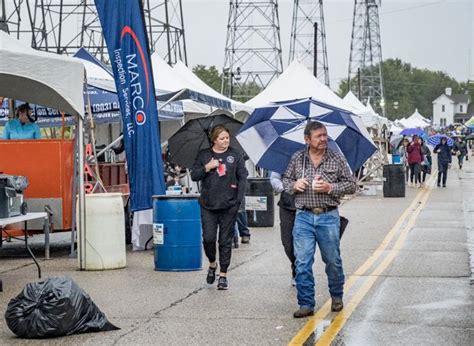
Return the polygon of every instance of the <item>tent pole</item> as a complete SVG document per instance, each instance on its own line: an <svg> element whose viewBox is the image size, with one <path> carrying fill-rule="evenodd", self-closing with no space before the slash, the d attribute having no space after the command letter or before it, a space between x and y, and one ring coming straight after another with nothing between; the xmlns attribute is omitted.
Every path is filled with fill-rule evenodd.
<svg viewBox="0 0 474 346"><path fill-rule="evenodd" d="M78 178L79 176L77 167L78 165L76 153L78 152L78 124L76 124L75 129L75 133L73 153L74 157L73 164L73 173L72 196L72 206L71 211L72 209L71 222L71 240L70 257L74 257L77 253L76 249L74 248L74 244L76 241L77 230L76 223L77 218L76 211L77 213L76 206L77 201L76 198L78 191L77 187L78 185Z"/></svg>
<svg viewBox="0 0 474 346"><path fill-rule="evenodd" d="M189 89L182 89L176 94L168 100L163 103L158 109L159 110L163 109L166 105L172 102L184 93L184 92Z"/></svg>
<svg viewBox="0 0 474 346"><path fill-rule="evenodd" d="M95 126L92 113L90 99L87 88L87 74L85 71L84 84L83 82L84 93L86 94L87 98L87 113L89 118L90 124L90 144L91 144L94 157L98 157L96 155L95 130ZM97 185L101 187L104 192L107 192L104 186L100 176L99 168L98 164L98 160L96 159L94 163L94 165L96 176Z"/></svg>
<svg viewBox="0 0 474 346"><path fill-rule="evenodd" d="M78 115L78 180L79 184L78 199L78 219L77 219L79 234L79 239L78 246L80 247L79 270L85 270L86 250L85 243L86 245L86 218L85 209L86 205L85 200L84 177L84 126L83 119Z"/></svg>
<svg viewBox="0 0 474 346"><path fill-rule="evenodd" d="M105 153L105 152L111 148L121 140L123 139L123 134L122 134L112 142L103 149L96 154L95 154L94 158L96 158L100 156ZM97 159L94 160L97 161Z"/></svg>

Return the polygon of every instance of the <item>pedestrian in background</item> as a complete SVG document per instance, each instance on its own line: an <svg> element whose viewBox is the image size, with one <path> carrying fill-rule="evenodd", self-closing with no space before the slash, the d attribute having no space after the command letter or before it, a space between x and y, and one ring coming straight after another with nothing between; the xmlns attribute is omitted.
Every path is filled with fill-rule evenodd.
<svg viewBox="0 0 474 346"><path fill-rule="evenodd" d="M234 237L234 246L238 249L239 237L240 236L242 244L249 244L251 235L248 224L248 219L247 212L245 206L245 192L239 208L237 216L236 225L236 231ZM245 163L249 158L244 151L242 154Z"/></svg>
<svg viewBox="0 0 474 346"><path fill-rule="evenodd" d="M281 174L274 172L272 172L270 176L270 180L274 193L280 193L280 199L278 203L279 208L280 230L281 241L284 248L285 253L289 260L291 265L292 279L292 286L296 286L295 278L296 274L295 259L293 241L293 230L296 212L295 200L294 195L289 193L284 190Z"/></svg>
<svg viewBox="0 0 474 346"><path fill-rule="evenodd" d="M447 172L450 167L452 160L451 153L451 149L447 143L447 137L442 137L440 142L434 149L434 153L438 153L438 173L437 186L440 188L441 178L442 180L443 187L446 187L447 176Z"/></svg>
<svg viewBox="0 0 474 346"><path fill-rule="evenodd" d="M414 135L412 139L412 142L408 145L407 149L408 157L408 163L410 167L410 184L414 184L414 186L421 187L421 164L423 161L423 154L421 148L420 140L418 136Z"/></svg>
<svg viewBox="0 0 474 346"><path fill-rule="evenodd" d="M431 174L432 160L431 152L429 148L426 144L423 139L420 139L421 147L423 155L422 169L422 173L421 184L423 185L425 184L426 176L427 174Z"/></svg>
<svg viewBox="0 0 474 346"><path fill-rule="evenodd" d="M320 122L314 121L307 124L304 131L304 139L308 147L295 153L292 157L283 177L283 184L286 192L295 195L295 205L297 209L293 231L296 277L297 297L299 309L292 315L296 318L306 317L314 314L315 300L315 286L312 266L313 267L316 245L318 245L328 278L329 291L332 299L331 310L337 312L343 309L344 272L340 252L340 219L338 209L341 197L345 194L355 193L357 185L346 160L342 155L328 148L328 136L326 127Z"/></svg>
<svg viewBox="0 0 474 346"><path fill-rule="evenodd" d="M233 242L234 244L234 248L239 248L239 236L240 236L242 244L250 244L250 236L251 236L248 224L247 212L245 208L245 194L241 202L237 216L235 227L234 238Z"/></svg>
<svg viewBox="0 0 474 346"><path fill-rule="evenodd" d="M458 137L457 141L454 143L453 150L458 159L459 170L460 169L462 169L463 163L464 158L467 156L468 151L467 146L463 139L460 137Z"/></svg>
<svg viewBox="0 0 474 346"><path fill-rule="evenodd" d="M241 152L229 146L230 142L230 131L222 125L217 125L212 129L210 134L211 148L200 151L194 163L191 173L192 180L201 182L201 193L199 201L201 208L201 220L203 232L203 245L205 253L209 261L209 266L206 280L207 284L213 284L216 278L217 263L216 258L216 241L219 245L219 257L220 271L217 289L222 290L228 290L227 271L230 263L235 222L240 204L244 196L248 173Z"/></svg>
<svg viewBox="0 0 474 346"><path fill-rule="evenodd" d="M409 139L407 138L403 138L399 151L401 160L401 164L404 166L405 170L405 180L407 184L409 180L410 170L410 168L408 162L408 155L407 148L409 144Z"/></svg>

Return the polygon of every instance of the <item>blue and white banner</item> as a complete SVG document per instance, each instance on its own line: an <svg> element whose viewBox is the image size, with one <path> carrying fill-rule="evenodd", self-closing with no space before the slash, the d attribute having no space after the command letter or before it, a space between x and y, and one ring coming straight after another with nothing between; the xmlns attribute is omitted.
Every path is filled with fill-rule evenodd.
<svg viewBox="0 0 474 346"><path fill-rule="evenodd" d="M152 208L152 195L165 194L165 186L161 153L160 140L154 84L143 14L142 0L95 0L96 8L100 19L112 66L122 117L124 133L124 141L127 159L131 197L131 211L138 211Z"/></svg>
<svg viewBox="0 0 474 346"><path fill-rule="evenodd" d="M87 96L91 103L91 109L95 124L102 124L119 123L121 120L119 101L116 94L90 85L89 84L84 94L85 104L87 104ZM62 119L59 111L51 108L33 104L29 104L32 109L32 114L37 120L38 127L60 127L62 124ZM182 119L184 115L183 105L181 101L170 102L163 106L164 102L158 101L156 106L160 108L159 121L169 121ZM8 120L9 112L8 103L8 99L5 98L3 103L0 106L0 126L4 126ZM65 119L65 125L70 126L75 124L75 117L66 114ZM15 108L24 103L24 101L16 100ZM88 111L86 106L85 112L87 115ZM86 121L85 126L89 125Z"/></svg>

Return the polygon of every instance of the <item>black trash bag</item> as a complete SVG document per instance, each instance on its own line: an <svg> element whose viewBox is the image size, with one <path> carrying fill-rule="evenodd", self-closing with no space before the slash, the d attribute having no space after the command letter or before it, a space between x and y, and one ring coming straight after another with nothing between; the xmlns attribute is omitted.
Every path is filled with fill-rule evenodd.
<svg viewBox="0 0 474 346"><path fill-rule="evenodd" d="M73 280L67 277L51 277L46 280L27 284L19 295L9 302L5 315L6 322L11 331L19 337L31 339L57 337L81 333L107 331L120 329L110 323L105 316L93 302L88 294L81 289Z"/></svg>

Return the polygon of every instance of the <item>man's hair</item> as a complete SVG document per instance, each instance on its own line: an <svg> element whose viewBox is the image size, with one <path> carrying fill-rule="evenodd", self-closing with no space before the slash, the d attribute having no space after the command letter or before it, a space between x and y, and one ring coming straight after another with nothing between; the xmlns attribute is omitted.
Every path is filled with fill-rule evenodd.
<svg viewBox="0 0 474 346"><path fill-rule="evenodd" d="M209 136L212 144L214 142L222 132L227 132L230 136L230 131L223 125L215 125L217 126L213 127L211 131Z"/></svg>
<svg viewBox="0 0 474 346"><path fill-rule="evenodd" d="M325 128L324 124L318 121L309 121L306 126L304 130L304 136L310 136L311 132L323 128Z"/></svg>

